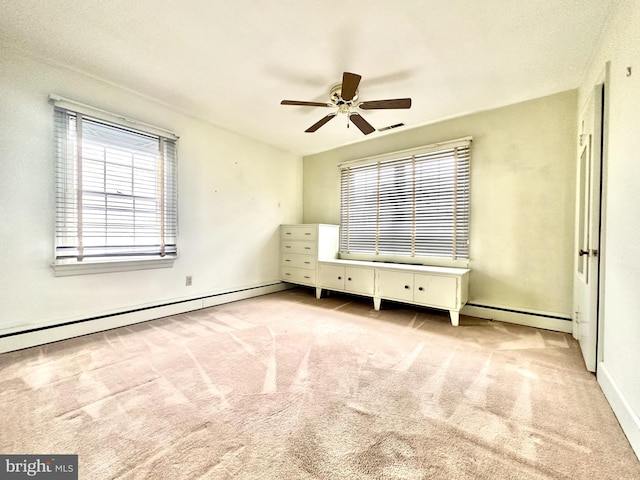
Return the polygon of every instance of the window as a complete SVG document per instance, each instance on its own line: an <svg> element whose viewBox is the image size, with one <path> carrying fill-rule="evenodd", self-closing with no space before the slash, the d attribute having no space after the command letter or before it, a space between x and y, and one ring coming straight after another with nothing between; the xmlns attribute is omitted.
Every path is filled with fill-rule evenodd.
<svg viewBox="0 0 640 480"><path fill-rule="evenodd" d="M173 259L177 254L177 166L176 137L171 134L160 135L151 131L153 127L138 124L141 128L131 128L125 119L112 120L113 115L97 110L95 115L86 113L86 108L72 108L76 105L59 99L55 103L56 191L55 265L134 261L153 259Z"/></svg>
<svg viewBox="0 0 640 480"><path fill-rule="evenodd" d="M456 260L469 258L470 138L459 140L370 159L362 160L341 165L341 213L340 254L347 259L350 254L363 254L378 257L424 257Z"/></svg>

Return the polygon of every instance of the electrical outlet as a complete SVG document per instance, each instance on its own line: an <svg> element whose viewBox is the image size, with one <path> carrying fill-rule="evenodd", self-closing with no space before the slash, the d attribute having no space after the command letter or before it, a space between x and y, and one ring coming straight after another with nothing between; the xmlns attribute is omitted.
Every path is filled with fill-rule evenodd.
<svg viewBox="0 0 640 480"><path fill-rule="evenodd" d="M186 286L191 286L192 284L192 276L186 276Z"/></svg>

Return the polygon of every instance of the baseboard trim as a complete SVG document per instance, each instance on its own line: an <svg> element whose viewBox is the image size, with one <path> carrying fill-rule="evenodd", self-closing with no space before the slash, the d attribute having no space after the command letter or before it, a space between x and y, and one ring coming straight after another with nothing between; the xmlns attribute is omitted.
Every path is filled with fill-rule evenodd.
<svg viewBox="0 0 640 480"><path fill-rule="evenodd" d="M572 333L572 323L571 318L562 314L547 312L518 310L504 307L467 303L461 311L461 314L487 319L544 329L566 333Z"/></svg>
<svg viewBox="0 0 640 480"><path fill-rule="evenodd" d="M0 353L4 353L63 340L71 338L99 332L200 309L289 289L292 286L282 282L267 284L212 294L195 298L185 299L154 305L146 306L125 311L86 318L77 319L50 325L46 325L7 333L0 335Z"/></svg>
<svg viewBox="0 0 640 480"><path fill-rule="evenodd" d="M638 459L640 460L640 418L634 411L608 370L605 363L602 362L598 364L597 375L597 380L619 423Z"/></svg>

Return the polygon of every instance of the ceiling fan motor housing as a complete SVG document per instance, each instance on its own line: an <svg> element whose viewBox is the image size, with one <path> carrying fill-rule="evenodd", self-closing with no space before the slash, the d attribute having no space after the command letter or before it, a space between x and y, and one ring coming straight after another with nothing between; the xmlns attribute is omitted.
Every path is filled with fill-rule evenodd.
<svg viewBox="0 0 640 480"><path fill-rule="evenodd" d="M337 84L331 88L330 93L330 102L338 108L339 113L349 113L351 107L355 105L358 98L358 91L356 91L352 100L348 101L343 100L341 95L342 93L342 84Z"/></svg>

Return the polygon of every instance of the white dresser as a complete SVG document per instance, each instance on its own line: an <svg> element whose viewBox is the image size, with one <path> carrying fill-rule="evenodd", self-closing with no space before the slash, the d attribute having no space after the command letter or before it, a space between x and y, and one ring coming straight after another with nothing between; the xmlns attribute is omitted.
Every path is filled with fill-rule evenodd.
<svg viewBox="0 0 640 480"><path fill-rule="evenodd" d="M318 261L324 259L335 259L338 249L338 241L339 227L335 225L313 224L297 224L293 225L280 225L281 249L280 277L283 281L315 287L317 286L317 277Z"/></svg>
<svg viewBox="0 0 640 480"><path fill-rule="evenodd" d="M343 292L372 297L375 309L379 310L383 299L430 307L449 311L452 325L457 326L459 322L459 312L468 300L469 269L349 260L338 259L339 226L335 225L313 224L281 225L281 279L287 282L316 287L316 297L321 298L322 289Z"/></svg>

